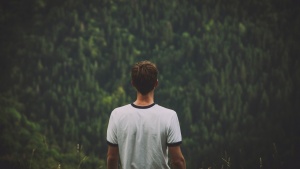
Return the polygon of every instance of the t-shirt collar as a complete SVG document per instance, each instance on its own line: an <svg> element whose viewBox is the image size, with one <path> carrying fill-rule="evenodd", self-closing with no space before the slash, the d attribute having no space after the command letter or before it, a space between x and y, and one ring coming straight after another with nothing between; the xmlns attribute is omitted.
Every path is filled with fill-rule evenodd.
<svg viewBox="0 0 300 169"><path fill-rule="evenodd" d="M140 106L136 105L133 103L131 103L132 106L139 109L147 109L152 107L156 104L155 103L149 104L151 105L144 106Z"/></svg>

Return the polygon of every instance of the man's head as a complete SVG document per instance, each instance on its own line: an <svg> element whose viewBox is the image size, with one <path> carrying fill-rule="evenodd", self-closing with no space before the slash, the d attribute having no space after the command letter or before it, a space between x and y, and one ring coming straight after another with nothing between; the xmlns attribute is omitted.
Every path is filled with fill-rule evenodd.
<svg viewBox="0 0 300 169"><path fill-rule="evenodd" d="M145 95L151 91L157 86L157 82L158 70L156 67L157 66L149 61L140 61L142 62L138 62L134 65L133 66L131 70L131 78L133 86L143 95Z"/></svg>

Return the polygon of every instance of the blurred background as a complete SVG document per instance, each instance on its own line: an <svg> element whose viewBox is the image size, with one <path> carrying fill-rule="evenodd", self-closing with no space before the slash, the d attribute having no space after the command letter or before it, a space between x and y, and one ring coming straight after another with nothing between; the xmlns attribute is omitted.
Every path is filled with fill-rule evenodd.
<svg viewBox="0 0 300 169"><path fill-rule="evenodd" d="M182 149L189 169L228 169L299 168L300 150L300 105L300 47L300 6L298 1L290 0L159 0L63 0L10 0L1 2L0 9L0 133L0 169L96 169L105 168L107 147L106 140L107 123L111 112L115 107L133 102L136 96L135 91L130 84L130 68L136 61L149 60L157 64L159 71L159 86L156 91L155 103L173 109L177 112L181 126L183 138Z"/></svg>

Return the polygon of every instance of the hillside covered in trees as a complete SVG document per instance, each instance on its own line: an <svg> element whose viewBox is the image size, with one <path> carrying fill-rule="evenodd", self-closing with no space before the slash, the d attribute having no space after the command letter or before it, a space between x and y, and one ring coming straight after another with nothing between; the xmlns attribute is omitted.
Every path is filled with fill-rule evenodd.
<svg viewBox="0 0 300 169"><path fill-rule="evenodd" d="M300 47L300 6L297 1L289 0L227 0L96 0L85 1L80 0L9 0L0 3L0 72L0 168L15 169L94 169L105 168L107 147L106 142L106 132L108 120L111 112L114 108L134 101L136 94L130 83L130 68L134 62L146 59L156 63L159 69L159 86L156 91L155 103L176 110L180 121L183 138L182 149L189 169L208 168L239 168L243 169L264 168L294 168L299 165L300 151L300 89Z"/></svg>

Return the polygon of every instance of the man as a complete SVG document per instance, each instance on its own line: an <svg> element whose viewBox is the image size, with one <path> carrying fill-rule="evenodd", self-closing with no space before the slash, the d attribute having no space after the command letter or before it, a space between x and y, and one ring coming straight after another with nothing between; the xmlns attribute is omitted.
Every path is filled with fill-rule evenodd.
<svg viewBox="0 0 300 169"><path fill-rule="evenodd" d="M154 91L158 84L158 78L157 80L158 71L155 65L148 61L143 61L135 64L131 70L131 82L137 91L137 97L136 101L130 104L114 109L110 116L107 132L108 151L107 156L107 169L117 169L118 165L119 155L121 163L123 169L169 169L168 162L168 154L170 154L170 158L173 168L186 169L185 159L184 158L181 151L180 146L182 139L178 118L176 112L158 105L154 103Z"/></svg>

